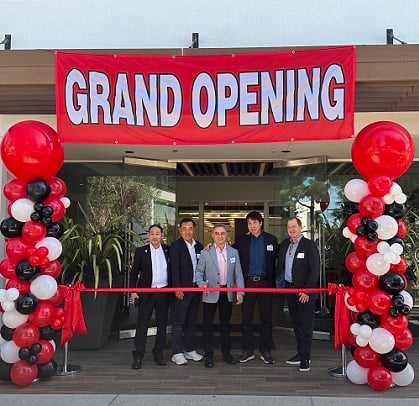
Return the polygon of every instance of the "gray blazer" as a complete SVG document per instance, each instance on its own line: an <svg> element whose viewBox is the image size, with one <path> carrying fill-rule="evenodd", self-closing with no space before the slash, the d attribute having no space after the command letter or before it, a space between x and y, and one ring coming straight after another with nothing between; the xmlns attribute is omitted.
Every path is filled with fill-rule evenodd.
<svg viewBox="0 0 419 406"><path fill-rule="evenodd" d="M207 287L220 287L218 262L215 244L212 244L209 250L202 250L196 269L196 281L198 286L202 286L208 280ZM244 288L244 280L238 252L238 251L227 244L227 253L226 257L227 263L227 287L233 287ZM206 303L217 303L219 299L219 292L210 292L202 295L202 301ZM233 302L236 296L235 292L228 292L228 301ZM244 295L244 291L240 293Z"/></svg>

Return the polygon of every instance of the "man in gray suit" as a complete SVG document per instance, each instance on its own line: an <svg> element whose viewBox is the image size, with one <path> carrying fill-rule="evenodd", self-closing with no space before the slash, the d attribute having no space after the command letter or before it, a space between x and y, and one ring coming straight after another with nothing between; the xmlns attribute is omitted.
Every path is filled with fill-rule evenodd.
<svg viewBox="0 0 419 406"><path fill-rule="evenodd" d="M199 287L219 287L223 288L232 287L244 288L244 281L238 251L230 246L226 244L228 234L226 226L220 223L215 225L212 232L212 237L214 242L208 250L202 250L200 258L196 270L196 280ZM235 364L236 361L231 354L230 331L230 321L232 313L232 302L236 296L236 304L240 305L243 301L244 292L204 292L202 297L203 305L203 337L205 353L205 367L210 368L214 367L214 362L212 345L213 337L213 320L218 306L221 340L221 349L223 360L230 364Z"/></svg>

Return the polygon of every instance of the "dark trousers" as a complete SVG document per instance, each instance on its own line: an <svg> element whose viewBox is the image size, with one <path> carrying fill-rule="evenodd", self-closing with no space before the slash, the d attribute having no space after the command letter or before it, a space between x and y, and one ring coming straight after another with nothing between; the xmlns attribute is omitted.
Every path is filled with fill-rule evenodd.
<svg viewBox="0 0 419 406"><path fill-rule="evenodd" d="M145 352L145 347L147 339L147 332L153 311L155 312L155 317L157 332L155 339L155 344L153 349L153 353L161 353L165 347L166 335L166 331L168 319L168 311L170 294L166 292L160 293L139 293L138 315L135 338L134 339L134 346L137 353L143 356Z"/></svg>
<svg viewBox="0 0 419 406"><path fill-rule="evenodd" d="M316 299L311 296L309 302L303 304L298 301L298 294L288 294L287 299L289 312L293 326L295 336L297 345L297 351L301 359L305 359L309 360L311 356L311 349L314 326L315 314L315 303Z"/></svg>
<svg viewBox="0 0 419 406"><path fill-rule="evenodd" d="M201 293L199 292L185 292L184 297L181 301L175 297L174 302L174 309L172 335L171 339L172 353L175 354L185 351L189 352L195 349L195 332L197 315Z"/></svg>
<svg viewBox="0 0 419 406"><path fill-rule="evenodd" d="M273 345L272 334L272 293L253 293L249 292L245 294L242 306L242 321L243 343L243 350L253 352L254 350L254 315L256 304L258 305L260 321L260 339L259 350L262 352L271 351ZM246 280L246 287L253 288L262 288L271 287L266 278L259 281L254 281L248 278Z"/></svg>
<svg viewBox="0 0 419 406"><path fill-rule="evenodd" d="M220 292L218 303L203 303L203 338L205 355L211 355L214 353L212 346L214 331L214 323L213 325L214 317L218 307L218 311L221 339L221 351L223 355L229 354L231 350L230 333L230 321L232 314L232 302L229 302L227 296L227 292Z"/></svg>

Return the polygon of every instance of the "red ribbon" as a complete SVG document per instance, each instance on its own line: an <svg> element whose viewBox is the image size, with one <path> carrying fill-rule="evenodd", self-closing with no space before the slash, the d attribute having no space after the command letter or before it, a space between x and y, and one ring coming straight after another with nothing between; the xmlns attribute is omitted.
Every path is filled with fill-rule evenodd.
<svg viewBox="0 0 419 406"><path fill-rule="evenodd" d="M336 293L335 303L334 326L335 333L334 336L334 347L337 351L341 345L350 345L349 338L349 334L351 321L350 316L350 312L345 303L345 295L350 288L345 286L338 286L338 285L329 283L328 287L329 289L329 295Z"/></svg>
<svg viewBox="0 0 419 406"><path fill-rule="evenodd" d="M71 339L74 333L85 335L87 334L87 330L84 319L80 295L80 292L85 289L83 284L79 281L73 286L62 286L65 293L64 312L65 321L62 328L61 341L61 345L63 345Z"/></svg>

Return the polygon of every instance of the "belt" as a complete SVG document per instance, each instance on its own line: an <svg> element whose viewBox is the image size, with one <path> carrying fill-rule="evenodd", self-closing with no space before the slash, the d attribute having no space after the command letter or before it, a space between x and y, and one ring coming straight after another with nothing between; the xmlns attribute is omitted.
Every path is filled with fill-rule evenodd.
<svg viewBox="0 0 419 406"><path fill-rule="evenodd" d="M251 275L247 276L247 279L251 279L249 280L256 282L267 279L267 276L249 276Z"/></svg>
<svg viewBox="0 0 419 406"><path fill-rule="evenodd" d="M227 288L227 285L220 285L220 288Z"/></svg>

